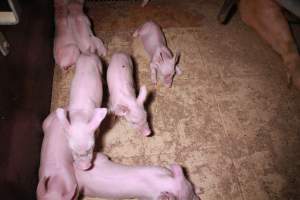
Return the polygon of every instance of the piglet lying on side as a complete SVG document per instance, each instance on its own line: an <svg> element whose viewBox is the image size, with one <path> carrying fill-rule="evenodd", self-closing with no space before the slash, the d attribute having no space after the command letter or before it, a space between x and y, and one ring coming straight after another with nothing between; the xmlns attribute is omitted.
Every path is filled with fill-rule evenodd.
<svg viewBox="0 0 300 200"><path fill-rule="evenodd" d="M91 24L87 16L84 14L83 9L83 4L77 1L73 1L69 3L68 8L69 12L68 21L70 25L75 39L81 52L88 54L91 53L96 53L96 51L99 56L103 55L106 55L106 51L107 51L102 41L94 35L91 29Z"/></svg>
<svg viewBox="0 0 300 200"><path fill-rule="evenodd" d="M66 138L64 132L64 130L55 114L56 113L52 113L44 120L43 125L44 137L42 146L39 173L39 181L37 189L37 200L70 200L77 199L77 183L74 172L72 156L68 146L66 144Z"/></svg>
<svg viewBox="0 0 300 200"><path fill-rule="evenodd" d="M135 37L139 36L141 39L143 44L146 51L150 57L151 61L150 65L151 75L151 79L154 84L158 83L157 82L157 74L167 87L171 87L173 80L174 74L180 74L181 72L180 68L177 65L179 56L177 52L175 56L173 56L170 50L167 46L165 37L161 29L158 24L157 24L152 21L148 21L136 30L133 35Z"/></svg>
<svg viewBox="0 0 300 200"><path fill-rule="evenodd" d="M87 55L81 54L77 60L75 74L72 82L70 96L70 102L68 108L69 114L69 118L68 118L64 109L60 108L57 109L56 113L67 134L68 142L70 148L72 152L76 167L83 170L88 169L91 165L95 140L94 133L106 115L108 109L104 108L99 108L101 105L103 92L101 76L102 70L102 66L101 62L97 56L93 54L91 55Z"/></svg>
<svg viewBox="0 0 300 200"><path fill-rule="evenodd" d="M67 20L68 10L66 6L63 2L64 1L56 0L54 1L55 15L55 28L54 49L54 57L56 64L60 66L61 68L66 70L69 67L76 63L77 60L80 53L79 49L73 35L70 25Z"/></svg>
<svg viewBox="0 0 300 200"><path fill-rule="evenodd" d="M146 200L199 200L199 197L194 193L192 185L184 176L182 169L179 165L172 165L170 170L166 168L154 166L129 166L115 163L109 160L105 155L98 153L95 160L93 168L88 171L75 170L76 177L80 188L85 196L94 197L114 199L121 199L136 198Z"/></svg>
<svg viewBox="0 0 300 200"><path fill-rule="evenodd" d="M121 53L115 53L112 58L107 71L107 79L110 97L110 111L119 116L124 116L127 121L143 135L148 136L151 132L147 120L147 114L144 108L144 104L147 93L145 85L141 87L139 94L137 98L136 97L133 80L133 66L131 58L127 54Z"/></svg>

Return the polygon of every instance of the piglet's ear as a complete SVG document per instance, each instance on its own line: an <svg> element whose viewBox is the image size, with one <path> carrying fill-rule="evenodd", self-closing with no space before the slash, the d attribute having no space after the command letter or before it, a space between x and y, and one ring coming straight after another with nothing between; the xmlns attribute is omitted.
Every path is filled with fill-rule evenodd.
<svg viewBox="0 0 300 200"><path fill-rule="evenodd" d="M65 200L69 200L73 199L74 194L76 191L76 185L75 183L75 187L71 187L69 190L67 184L63 178L58 175L53 175L55 176L50 177L48 181L48 189L52 191L54 191L58 193L64 198L61 199Z"/></svg>
<svg viewBox="0 0 300 200"><path fill-rule="evenodd" d="M153 56L153 61L155 64L159 64L163 62L164 61L162 51L162 49L158 48L155 52Z"/></svg>
<svg viewBox="0 0 300 200"><path fill-rule="evenodd" d="M162 52L160 52L160 58L162 61L163 63L164 61L164 60Z"/></svg>
<svg viewBox="0 0 300 200"><path fill-rule="evenodd" d="M175 65L179 62L180 52L178 51L177 50L173 58L173 60Z"/></svg>
<svg viewBox="0 0 300 200"><path fill-rule="evenodd" d="M76 199L77 195L77 184L74 184L71 189L64 194L63 199L63 200L67 200Z"/></svg>
<svg viewBox="0 0 300 200"><path fill-rule="evenodd" d="M181 75L182 73L182 71L180 67L179 66L175 66L175 69L176 75Z"/></svg>
<svg viewBox="0 0 300 200"><path fill-rule="evenodd" d="M143 105L146 99L147 95L147 90L145 85L143 85L140 89L139 94L137 98L137 102L139 105Z"/></svg>
<svg viewBox="0 0 300 200"><path fill-rule="evenodd" d="M107 113L107 109L105 108L96 108L94 112L93 116L89 123L89 126L91 130L96 130L105 117Z"/></svg>
<svg viewBox="0 0 300 200"><path fill-rule="evenodd" d="M114 113L119 116L124 116L128 114L130 110L129 109L127 106L123 105L117 105L115 109L114 108Z"/></svg>
<svg viewBox="0 0 300 200"><path fill-rule="evenodd" d="M59 190L63 189L64 184L61 177L57 175L55 175L50 177L49 176L48 185L48 189L53 189L51 188L59 189L61 189Z"/></svg>
<svg viewBox="0 0 300 200"><path fill-rule="evenodd" d="M56 115L62 125L64 129L68 132L70 128L70 124L68 120L66 115L66 111L62 108L58 108L56 111Z"/></svg>
<svg viewBox="0 0 300 200"><path fill-rule="evenodd" d="M47 184L49 177L42 177L39 182L37 188L36 195L37 193L37 198L39 199L44 196L47 192Z"/></svg>
<svg viewBox="0 0 300 200"><path fill-rule="evenodd" d="M172 193L166 192L161 192L160 197L159 195L158 200L176 200L175 194L174 196Z"/></svg>
<svg viewBox="0 0 300 200"><path fill-rule="evenodd" d="M171 170L173 173L175 177L180 177L180 178L184 177L183 171L181 166L176 164L174 164L170 166Z"/></svg>

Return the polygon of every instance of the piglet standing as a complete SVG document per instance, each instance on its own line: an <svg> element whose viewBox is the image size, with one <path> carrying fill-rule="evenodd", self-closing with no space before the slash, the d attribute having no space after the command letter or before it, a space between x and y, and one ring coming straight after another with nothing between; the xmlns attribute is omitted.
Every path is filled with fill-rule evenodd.
<svg viewBox="0 0 300 200"><path fill-rule="evenodd" d="M157 74L166 86L171 87L173 80L175 74L181 74L181 69L177 66L179 54L177 52L175 56L173 56L170 50L167 46L165 37L159 25L152 21L148 21L136 30L133 35L135 37L139 36L142 41L143 45L151 60L150 66L151 74L151 79L154 84L158 83L157 82Z"/></svg>
<svg viewBox="0 0 300 200"><path fill-rule="evenodd" d="M81 52L87 54L92 53L96 53L100 56L102 55L106 55L107 50L106 49L101 39L97 38L93 33L91 29L91 24L87 16L84 14L83 9L83 4L78 1L73 1L68 4L68 8L69 12L68 21L70 25L75 39Z"/></svg>
<svg viewBox="0 0 300 200"><path fill-rule="evenodd" d="M79 187L84 196L113 199L125 199L134 198L146 200L199 200L199 197L194 192L192 185L184 176L182 169L179 165L172 165L169 169L156 166L129 166L115 163L111 161L103 154L98 153L95 160L93 168L90 170L85 172L75 169L75 172Z"/></svg>
<svg viewBox="0 0 300 200"><path fill-rule="evenodd" d="M70 96L70 102L68 108L69 116L67 117L65 109L59 108L56 111L57 115L66 132L69 146L72 151L72 153L76 167L83 170L90 168L93 155L93 151L95 142L95 132L106 115L108 109L104 108L99 108L101 105L103 92L101 76L102 70L102 66L101 62L97 56L93 54L91 55L87 55L81 54L77 60L75 74L72 82Z"/></svg>
<svg viewBox="0 0 300 200"><path fill-rule="evenodd" d="M63 128L57 117L55 113L52 113L44 120L43 125L44 137L42 146L39 173L39 181L37 189L37 200L70 200L77 199L77 183L74 170L72 156L69 147L65 144L67 143Z"/></svg>
<svg viewBox="0 0 300 200"><path fill-rule="evenodd" d="M68 11L67 6L62 2L64 1L56 0L54 1L55 15L55 28L54 49L54 57L56 64L60 66L61 68L65 70L69 67L75 64L79 56L80 52L75 40L69 23L67 19Z"/></svg>
<svg viewBox="0 0 300 200"><path fill-rule="evenodd" d="M147 95L146 87L144 86L141 87L138 97L136 97L134 86L133 77L133 64L131 58L127 54L123 53L115 53L112 58L107 71L107 79L110 97L110 111L114 113L115 115L124 117L130 124L142 134L146 136L150 135L151 132L147 120L147 114L144 107L144 103Z"/></svg>

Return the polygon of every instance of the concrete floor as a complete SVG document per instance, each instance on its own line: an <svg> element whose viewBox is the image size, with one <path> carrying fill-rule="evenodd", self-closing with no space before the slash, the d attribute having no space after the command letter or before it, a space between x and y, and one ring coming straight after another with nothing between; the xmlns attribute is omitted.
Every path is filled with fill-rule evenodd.
<svg viewBox="0 0 300 200"><path fill-rule="evenodd" d="M103 123L99 139L100 149L115 161L127 164L157 164L165 166L175 162L183 165L202 200L235 200L300 199L300 93L294 89L288 90L284 67L279 56L248 27L244 25L237 14L227 26L219 25L215 19L222 2L217 0L152 0L146 8L141 8L138 1L104 2L88 2L88 14L92 19L97 36L103 39L109 50L108 56L103 59L107 64L115 51L124 51L131 54L137 64L137 75L139 85L145 84L152 95L147 107L151 115L154 135L148 138L143 138L130 128L124 120L108 125L109 120ZM159 85L155 88L151 83L150 78L149 61L140 41L131 37L136 28L150 18L162 26L167 38L168 43L173 52L180 50L181 54L180 65L184 73L175 78L173 87L169 89ZM59 106L67 105L70 85L74 70L63 73L57 67L55 71L52 110Z"/></svg>

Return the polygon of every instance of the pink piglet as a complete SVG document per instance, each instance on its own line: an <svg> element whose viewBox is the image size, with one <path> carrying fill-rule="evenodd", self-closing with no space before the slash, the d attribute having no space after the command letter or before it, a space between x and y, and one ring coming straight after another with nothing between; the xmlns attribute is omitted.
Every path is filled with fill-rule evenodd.
<svg viewBox="0 0 300 200"><path fill-rule="evenodd" d="M70 101L67 110L59 107L56 111L57 116L63 126L67 136L69 146L72 152L75 166L82 170L86 170L90 168L92 164L94 146L95 144L95 132L106 115L108 110L105 108L100 108L102 102L103 90L101 75L102 73L102 65L100 60L95 54L87 55L81 54L78 59L76 64L75 73L71 86Z"/></svg>
<svg viewBox="0 0 300 200"><path fill-rule="evenodd" d="M75 64L79 56L80 52L74 37L69 23L68 22L68 11L67 7L62 1L56 0L54 1L55 17L55 29L54 48L53 52L55 61L57 65L58 65L64 70L68 69L71 66Z"/></svg>
<svg viewBox="0 0 300 200"><path fill-rule="evenodd" d="M95 160L94 165L92 169L84 172L79 170L75 170L76 177L81 191L82 191L84 196L93 197L113 199L122 199L135 198L143 200L199 200L199 197L194 192L192 185L184 176L182 169L179 165L172 165L169 169L157 166L131 166L115 163L109 160L104 154L98 153Z"/></svg>
<svg viewBox="0 0 300 200"><path fill-rule="evenodd" d="M109 107L110 111L118 116L123 117L136 129L143 135L148 136L151 132L147 119L147 114L144 107L144 103L146 99L147 93L146 87L144 86L141 87L138 97L136 97L134 86L133 77L133 66L131 58L127 54L123 53L115 53L112 58L107 71L107 81L109 90L110 98Z"/></svg>
<svg viewBox="0 0 300 200"><path fill-rule="evenodd" d="M63 128L59 120L54 112L50 114L43 122L43 127L44 137L41 151L41 155L39 173L39 181L36 193L37 193L37 200L73 200L77 199L78 194L76 176L75 178L72 156L68 146L66 145L67 143Z"/></svg>
<svg viewBox="0 0 300 200"><path fill-rule="evenodd" d="M167 46L166 41L164 34L158 24L152 21L148 21L141 26L134 32L133 36L141 39L145 49L149 56L151 60L150 65L151 75L151 79L154 84L158 83L157 82L157 75L167 87L171 87L175 74L182 74L181 70L178 65L179 53L177 53L173 56L172 52L170 50Z"/></svg>

